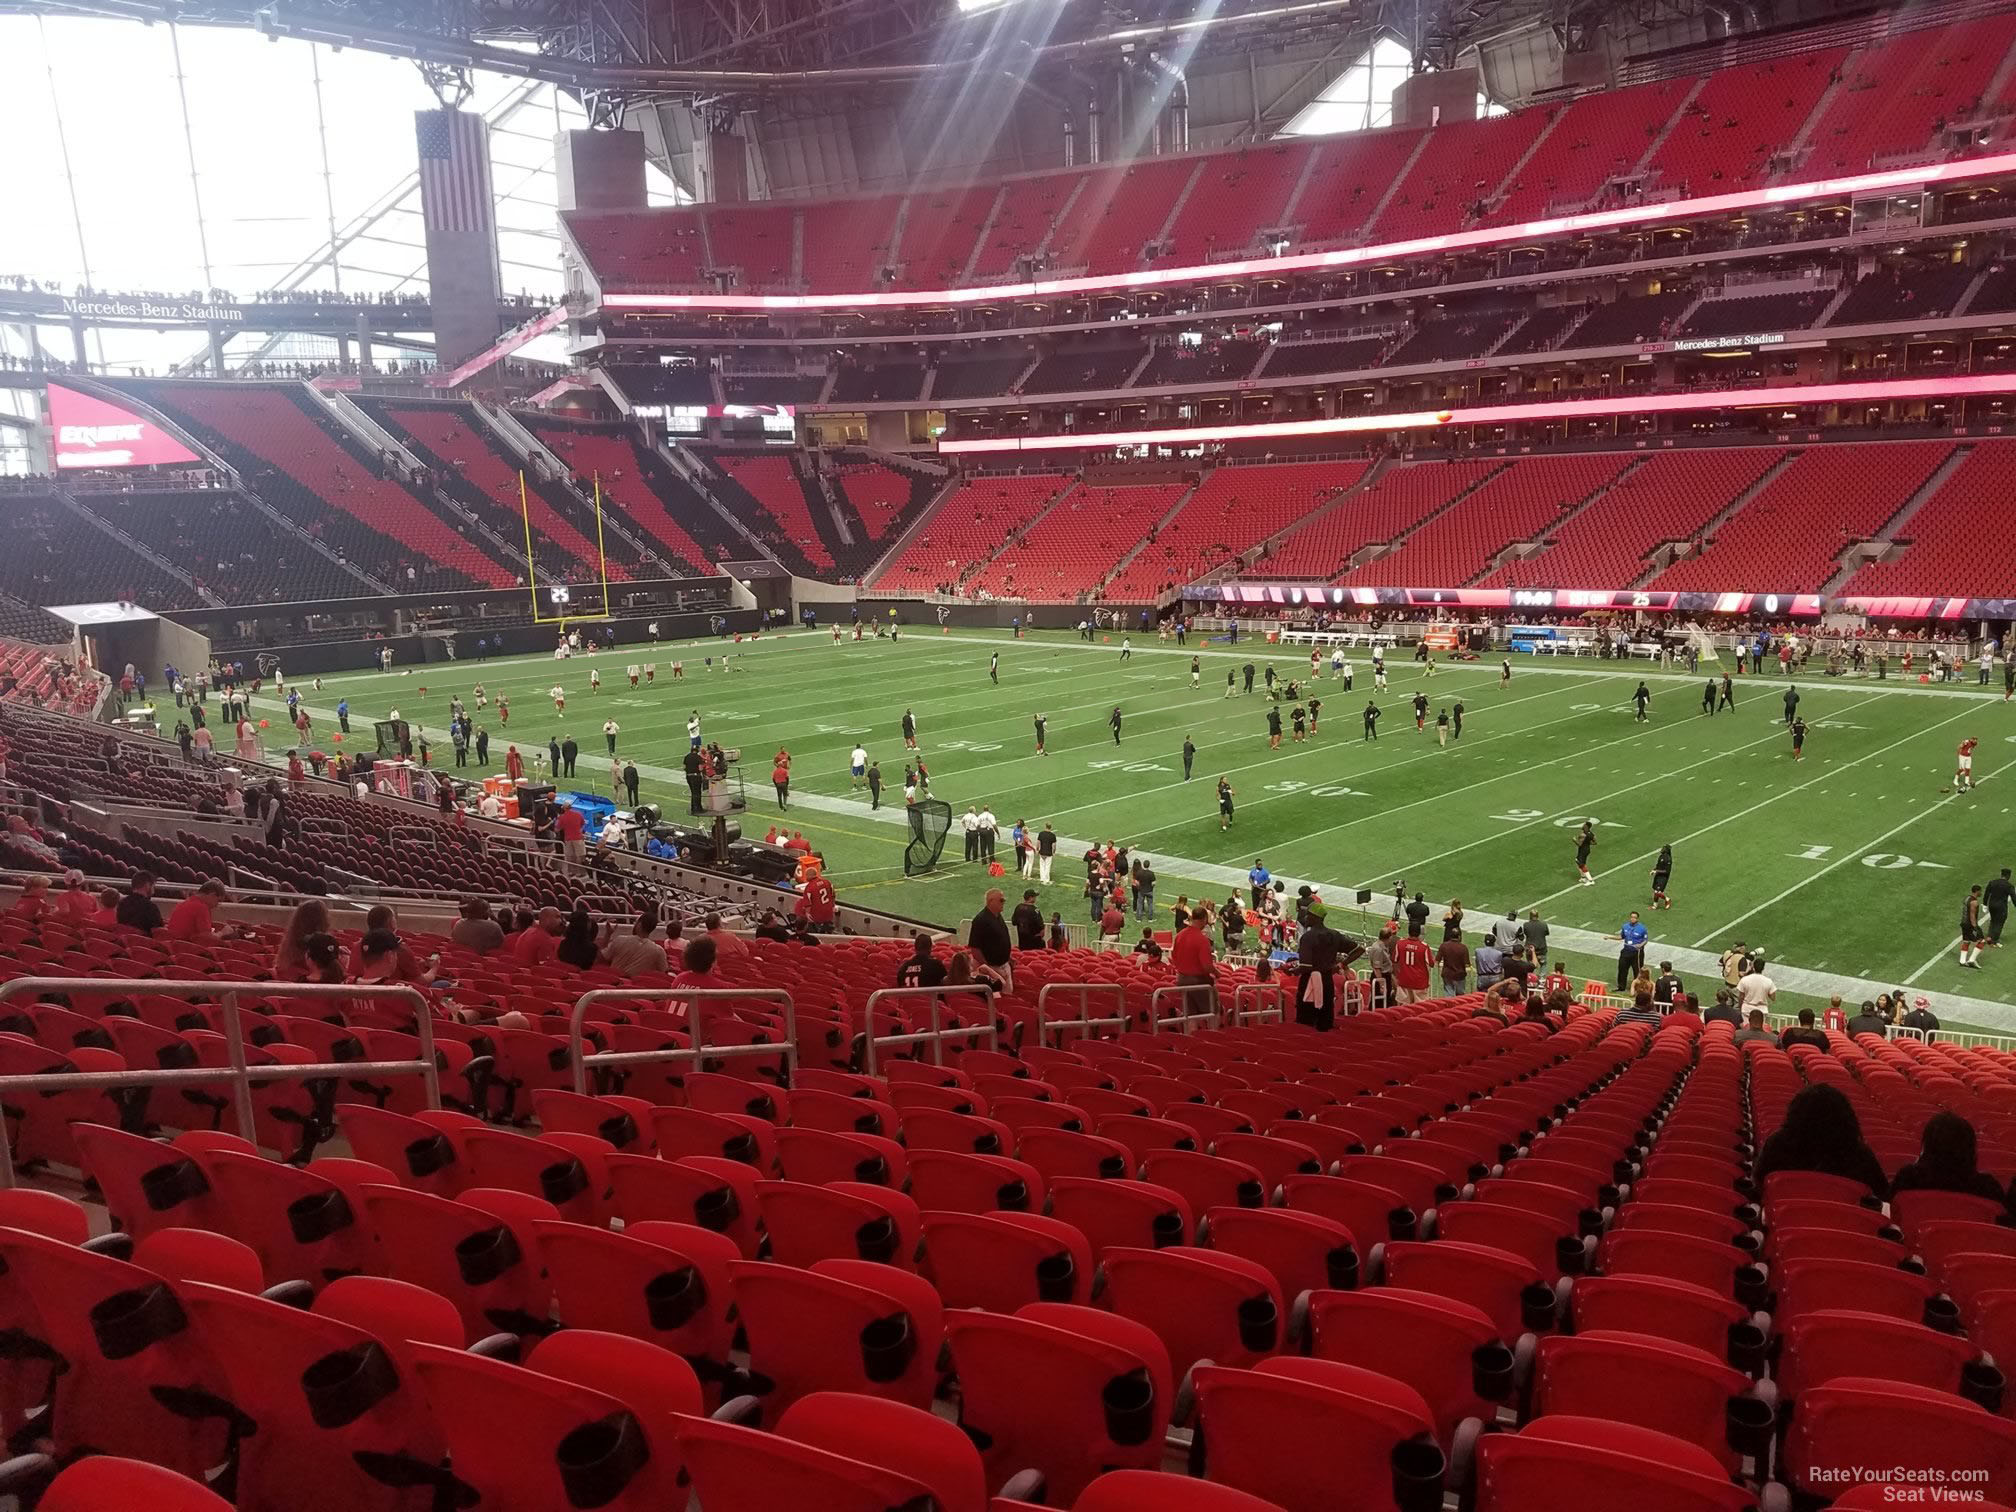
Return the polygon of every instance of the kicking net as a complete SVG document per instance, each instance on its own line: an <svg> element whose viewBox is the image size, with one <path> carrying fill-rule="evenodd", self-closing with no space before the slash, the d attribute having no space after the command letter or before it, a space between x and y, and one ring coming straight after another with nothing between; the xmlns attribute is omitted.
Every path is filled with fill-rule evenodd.
<svg viewBox="0 0 2016 1512"><path fill-rule="evenodd" d="M938 863L951 827L953 817L950 803L924 797L908 805L907 812L910 839L904 851L904 870L906 876L928 871Z"/></svg>

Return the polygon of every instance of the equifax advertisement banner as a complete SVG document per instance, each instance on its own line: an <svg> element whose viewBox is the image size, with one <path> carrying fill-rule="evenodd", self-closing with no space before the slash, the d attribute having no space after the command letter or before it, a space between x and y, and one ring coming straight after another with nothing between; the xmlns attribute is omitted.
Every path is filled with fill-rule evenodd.
<svg viewBox="0 0 2016 1512"><path fill-rule="evenodd" d="M196 463L202 459L154 422L106 400L51 381L47 387L55 462L58 470L83 470Z"/></svg>

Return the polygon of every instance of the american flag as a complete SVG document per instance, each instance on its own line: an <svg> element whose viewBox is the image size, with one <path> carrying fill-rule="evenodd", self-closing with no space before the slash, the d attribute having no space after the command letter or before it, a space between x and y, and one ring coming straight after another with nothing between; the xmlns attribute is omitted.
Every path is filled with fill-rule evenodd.
<svg viewBox="0 0 2016 1512"><path fill-rule="evenodd" d="M416 128L424 220L428 231L480 232L491 225L490 180L485 123L479 115L455 110L416 111Z"/></svg>

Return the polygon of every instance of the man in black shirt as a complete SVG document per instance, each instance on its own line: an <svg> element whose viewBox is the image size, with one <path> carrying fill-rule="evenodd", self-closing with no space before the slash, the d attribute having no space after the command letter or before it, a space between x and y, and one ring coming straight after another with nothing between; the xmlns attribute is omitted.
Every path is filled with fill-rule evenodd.
<svg viewBox="0 0 2016 1512"><path fill-rule="evenodd" d="M980 957L983 962L1000 974L1007 989L1013 991L1011 957L1012 949L1010 932L1001 912L1005 904L1005 894L997 888L987 891L983 907L970 922L968 944Z"/></svg>
<svg viewBox="0 0 2016 1512"><path fill-rule="evenodd" d="M1734 710L1735 704L1733 693L1733 682L1730 674L1725 672L1721 678L1719 699L1716 705L1716 712L1725 707Z"/></svg>
<svg viewBox="0 0 2016 1512"><path fill-rule="evenodd" d="M1035 740L1035 755L1046 755L1046 742L1047 720L1045 716L1039 713L1033 717Z"/></svg>
<svg viewBox="0 0 2016 1512"><path fill-rule="evenodd" d="M1887 1037L1888 1025L1878 1013L1874 1001L1865 1000L1857 1014L1846 1022L1845 1030L1851 1038L1864 1034L1874 1034L1880 1038Z"/></svg>
<svg viewBox="0 0 2016 1512"><path fill-rule="evenodd" d="M1424 729L1429 703L1425 694L1417 692L1412 702L1414 712L1416 717L1417 731Z"/></svg>
<svg viewBox="0 0 2016 1512"><path fill-rule="evenodd" d="M1424 930L1432 911L1425 901L1424 895L1418 891L1411 902L1407 904L1404 910L1411 932L1418 934Z"/></svg>
<svg viewBox="0 0 2016 1512"><path fill-rule="evenodd" d="M1716 709L1717 684L1712 677L1704 685L1702 700L1702 712L1711 716L1715 713Z"/></svg>
<svg viewBox="0 0 2016 1512"><path fill-rule="evenodd" d="M1036 836L1037 856L1039 879L1045 886L1050 882L1052 865L1057 843L1057 837L1048 820Z"/></svg>
<svg viewBox="0 0 2016 1512"><path fill-rule="evenodd" d="M686 782L689 789L689 812L696 815L702 813L702 797L704 785L703 759L698 749L689 749L683 759L683 768Z"/></svg>
<svg viewBox="0 0 2016 1512"><path fill-rule="evenodd" d="M1661 962L1660 974L1654 983L1653 993L1655 1002L1664 1007L1670 1007L1674 1002L1676 997L1682 990L1682 982L1674 973L1671 962Z"/></svg>
<svg viewBox="0 0 2016 1512"><path fill-rule="evenodd" d="M1250 694L1253 690L1253 686L1255 674L1255 666L1249 662L1242 667L1243 679L1243 691Z"/></svg>
<svg viewBox="0 0 2016 1512"><path fill-rule="evenodd" d="M1983 898L1988 916L1988 940L1991 945L1999 945L2011 906L2012 898L2016 898L2016 884L2012 884L2011 869L2006 867L2000 870L2000 875L1985 886Z"/></svg>
<svg viewBox="0 0 2016 1512"><path fill-rule="evenodd" d="M943 984L946 976L946 966L934 956L931 938L920 931L914 935L913 955L899 967L896 984L900 987L935 987Z"/></svg>
<svg viewBox="0 0 2016 1512"><path fill-rule="evenodd" d="M1122 713L1120 706L1115 706L1109 718L1109 725L1111 729L1115 745L1117 746L1121 743Z"/></svg>
<svg viewBox="0 0 2016 1512"><path fill-rule="evenodd" d="M1043 947L1046 925L1043 916L1035 901L1038 895L1035 890L1025 890L1021 901L1011 915L1011 922L1015 931L1017 948L1037 951Z"/></svg>
<svg viewBox="0 0 2016 1512"><path fill-rule="evenodd" d="M1377 739L1376 725L1381 713L1375 702L1368 701L1363 714L1363 739L1369 741Z"/></svg>
<svg viewBox="0 0 2016 1512"><path fill-rule="evenodd" d="M1704 1023L1723 1022L1729 1024L1733 1030L1742 1026L1742 1017L1729 991L1725 988L1717 991L1715 1003L1703 1012Z"/></svg>
<svg viewBox="0 0 2016 1512"><path fill-rule="evenodd" d="M122 896L115 910L115 918L119 924L139 930L150 935L163 926L164 921L158 905L153 901L152 894L157 879L151 871L142 870L134 872L128 889Z"/></svg>
<svg viewBox="0 0 2016 1512"><path fill-rule="evenodd" d="M1282 719L1279 707L1270 707L1266 714L1268 733L1268 749L1278 749L1282 733Z"/></svg>
<svg viewBox="0 0 2016 1512"><path fill-rule="evenodd" d="M565 775L572 778L575 774L579 749L578 744L571 734L561 744L561 754Z"/></svg>
<svg viewBox="0 0 2016 1512"><path fill-rule="evenodd" d="M1182 750L1183 773L1185 781L1191 780L1194 757L1197 749L1192 738L1186 735Z"/></svg>
<svg viewBox="0 0 2016 1512"><path fill-rule="evenodd" d="M1812 1045L1824 1051L1830 1047L1826 1033L1815 1026L1815 1015L1812 1009L1800 1009L1797 1023L1783 1031L1780 1036L1780 1048L1788 1049L1799 1044Z"/></svg>
<svg viewBox="0 0 2016 1512"><path fill-rule="evenodd" d="M1916 999L1914 1007L1898 1020L1900 1026L1929 1034L1940 1029L1939 1019L1929 1010L1927 999L1921 996Z"/></svg>
<svg viewBox="0 0 2016 1512"><path fill-rule="evenodd" d="M866 776L871 799L871 810L879 809L883 781L878 762L870 762Z"/></svg>

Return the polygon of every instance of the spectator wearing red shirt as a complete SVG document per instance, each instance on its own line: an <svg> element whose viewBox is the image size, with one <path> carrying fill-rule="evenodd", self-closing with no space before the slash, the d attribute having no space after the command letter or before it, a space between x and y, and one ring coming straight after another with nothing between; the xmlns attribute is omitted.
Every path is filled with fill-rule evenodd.
<svg viewBox="0 0 2016 1512"><path fill-rule="evenodd" d="M714 943L718 958L728 958L750 955L750 950L746 941L734 933L724 928L721 916L717 913L706 914L703 924L706 937Z"/></svg>
<svg viewBox="0 0 2016 1512"><path fill-rule="evenodd" d="M836 914L836 896L832 884L821 874L815 874L808 882L795 912L813 930L823 932L831 927Z"/></svg>
<svg viewBox="0 0 2016 1512"><path fill-rule="evenodd" d="M570 804L559 809L554 822L555 833L560 840L567 860L576 865L585 863L585 816L578 808Z"/></svg>
<svg viewBox="0 0 2016 1512"><path fill-rule="evenodd" d="M165 928L167 937L192 943L212 943L219 937L214 922L214 910L227 899L227 889L221 881L213 879L204 882L199 888L176 905L169 915Z"/></svg>
<svg viewBox="0 0 2016 1512"><path fill-rule="evenodd" d="M1200 1011L1195 1005L1198 996L1202 997L1207 1007L1215 1006L1215 957L1210 937L1206 929L1208 918L1201 912L1192 914L1187 924L1175 934L1172 944L1171 959L1176 971L1176 986L1201 986L1206 990L1200 995L1187 995L1184 1012L1189 1013Z"/></svg>
<svg viewBox="0 0 2016 1512"><path fill-rule="evenodd" d="M53 909L50 900L50 879L45 875L33 875L23 881L19 897L9 911L14 916L31 919L39 919L52 913Z"/></svg>
<svg viewBox="0 0 2016 1512"><path fill-rule="evenodd" d="M675 992L679 989L719 990L732 985L714 969L716 962L716 950L712 941L703 935L685 945L683 968L673 979L672 986ZM686 1005L690 1021L691 1008L689 999Z"/></svg>
<svg viewBox="0 0 2016 1512"><path fill-rule="evenodd" d="M554 961L564 926L563 916L556 907L541 908L533 925L512 938L509 948L514 960L522 964L536 966Z"/></svg>
<svg viewBox="0 0 2016 1512"><path fill-rule="evenodd" d="M51 897L52 904L62 916L77 924L92 923L99 906L98 896L86 887L82 873L73 869L62 875L63 891Z"/></svg>
<svg viewBox="0 0 2016 1512"><path fill-rule="evenodd" d="M1436 959L1436 953L1417 931L1411 931L1393 947L1394 969L1398 1001L1404 1003L1418 1002L1426 997L1429 989L1431 969Z"/></svg>
<svg viewBox="0 0 2016 1512"><path fill-rule="evenodd" d="M1127 916L1119 905L1117 898L1109 897L1105 909L1101 915L1099 923L1100 934L1103 939L1118 939L1126 925Z"/></svg>

